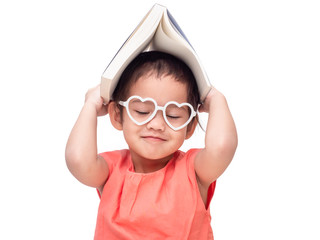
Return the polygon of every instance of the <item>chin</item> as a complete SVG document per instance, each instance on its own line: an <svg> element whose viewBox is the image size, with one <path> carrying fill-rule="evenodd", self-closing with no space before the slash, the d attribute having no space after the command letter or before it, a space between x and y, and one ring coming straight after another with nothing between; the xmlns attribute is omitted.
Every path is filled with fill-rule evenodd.
<svg viewBox="0 0 320 240"><path fill-rule="evenodd" d="M165 153L162 151L155 151L154 149L150 150L152 149L148 150L144 150L142 154L140 156L146 159L153 161L157 161L162 160L160 161L166 160L170 160L172 157L175 151L173 152L165 152Z"/></svg>

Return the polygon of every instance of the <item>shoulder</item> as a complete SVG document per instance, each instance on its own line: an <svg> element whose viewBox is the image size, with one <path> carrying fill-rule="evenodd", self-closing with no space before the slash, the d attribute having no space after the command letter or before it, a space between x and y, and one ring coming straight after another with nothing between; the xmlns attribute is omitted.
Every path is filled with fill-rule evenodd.
<svg viewBox="0 0 320 240"><path fill-rule="evenodd" d="M110 174L115 166L120 165L127 159L130 154L129 150L128 149L124 149L122 150L117 150L100 153L99 156L103 158L107 163L109 167L109 174Z"/></svg>
<svg viewBox="0 0 320 240"><path fill-rule="evenodd" d="M189 159L193 160L199 151L201 151L201 149L193 148L191 149L190 149L187 151L186 152L179 150L175 153L177 154L177 159L178 159L182 158Z"/></svg>
<svg viewBox="0 0 320 240"><path fill-rule="evenodd" d="M113 175L115 169L119 169L119 168L127 163L128 166L128 161L126 161L128 158L129 154L129 150L125 149L121 150L117 150L99 153L99 157L106 161L108 166L109 171L107 180L105 181L109 181L110 176ZM106 184L103 184L103 185L97 188L100 198L105 185Z"/></svg>
<svg viewBox="0 0 320 240"><path fill-rule="evenodd" d="M183 161L187 168L188 175L190 180L197 188L198 192L199 192L202 199L207 210L207 208L208 208L215 191L216 181L212 182L208 184L204 184L200 181L198 176L195 170L195 161L197 157L199 152L203 149L191 149L186 152L179 151L180 157L185 160Z"/></svg>
<svg viewBox="0 0 320 240"><path fill-rule="evenodd" d="M107 161L116 161L122 159L126 157L127 154L128 156L129 151L128 149L124 149L122 150L118 150L110 151L99 153L99 155L105 159Z"/></svg>
<svg viewBox="0 0 320 240"><path fill-rule="evenodd" d="M183 172L185 172L188 176L189 180L191 180L191 182L195 182L196 179L195 176L194 161L197 155L197 153L202 149L191 149L187 151L186 152L178 150L175 155L174 168L176 168L176 171Z"/></svg>
<svg viewBox="0 0 320 240"><path fill-rule="evenodd" d="M176 154L178 154L177 155L176 159L179 160L177 161L185 164L193 169L194 169L194 161L197 155L201 149L199 149L193 148L195 149L191 149L185 152L178 150Z"/></svg>

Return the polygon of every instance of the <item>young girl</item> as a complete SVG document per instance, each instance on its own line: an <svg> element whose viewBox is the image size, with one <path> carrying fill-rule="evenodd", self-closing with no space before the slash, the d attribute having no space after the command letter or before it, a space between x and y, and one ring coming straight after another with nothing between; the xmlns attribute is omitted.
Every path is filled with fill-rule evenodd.
<svg viewBox="0 0 320 240"><path fill-rule="evenodd" d="M147 52L141 54L133 60L123 73L108 105L104 105L100 93L100 87L93 88L87 92L83 108L69 138L66 148L66 159L69 170L80 182L98 189L101 198L96 225L95 239L117 240L122 239L191 239L196 240L213 239L210 223L211 218L209 204L214 192L216 179L223 173L233 158L237 145L237 136L236 129L225 98L218 90L212 88L198 111L209 113L204 149L190 149L185 153L178 150L185 140L191 137L198 122L197 110L200 103L197 85L192 72L186 64L173 56L159 52ZM112 125L117 129L122 131L129 150L119 150L97 154L97 117L109 114Z"/></svg>

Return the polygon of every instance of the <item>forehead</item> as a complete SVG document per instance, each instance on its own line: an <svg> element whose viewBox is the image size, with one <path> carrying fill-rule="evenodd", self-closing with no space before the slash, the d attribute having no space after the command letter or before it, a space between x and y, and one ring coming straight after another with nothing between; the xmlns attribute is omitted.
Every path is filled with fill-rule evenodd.
<svg viewBox="0 0 320 240"><path fill-rule="evenodd" d="M129 96L137 95L143 98L150 97L157 101L158 105L163 105L169 101L175 101L179 103L187 102L187 84L176 80L172 75L166 75L158 77L154 74L148 74L139 78L131 87L129 91Z"/></svg>

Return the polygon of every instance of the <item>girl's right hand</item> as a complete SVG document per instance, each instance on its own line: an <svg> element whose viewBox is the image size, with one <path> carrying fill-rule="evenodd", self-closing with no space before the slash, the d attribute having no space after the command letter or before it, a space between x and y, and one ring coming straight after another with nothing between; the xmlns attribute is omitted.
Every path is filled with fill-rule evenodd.
<svg viewBox="0 0 320 240"><path fill-rule="evenodd" d="M108 103L106 106L103 102L103 98L100 95L100 84L95 87L88 90L85 96L85 104L89 104L94 106L96 110L97 114L97 116L103 116L107 114L108 112Z"/></svg>

